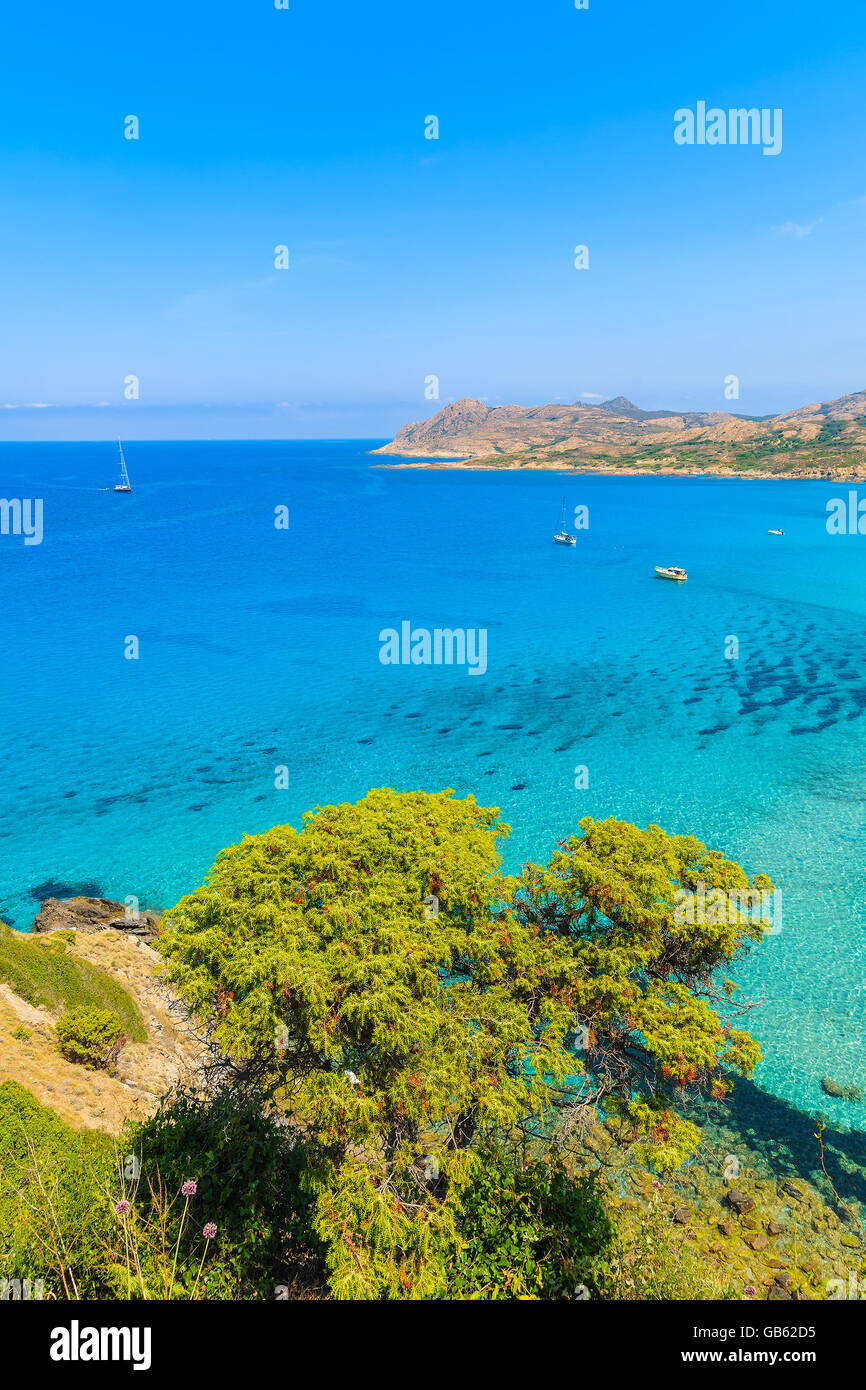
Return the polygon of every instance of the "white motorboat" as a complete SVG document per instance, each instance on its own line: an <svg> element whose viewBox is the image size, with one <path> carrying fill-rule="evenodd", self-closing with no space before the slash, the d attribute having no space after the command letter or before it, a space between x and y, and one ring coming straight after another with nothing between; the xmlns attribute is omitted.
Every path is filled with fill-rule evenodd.
<svg viewBox="0 0 866 1390"><path fill-rule="evenodd" d="M655 567L655 575L660 578L681 582L687 579L687 573L683 568L674 566L672 567Z"/></svg>

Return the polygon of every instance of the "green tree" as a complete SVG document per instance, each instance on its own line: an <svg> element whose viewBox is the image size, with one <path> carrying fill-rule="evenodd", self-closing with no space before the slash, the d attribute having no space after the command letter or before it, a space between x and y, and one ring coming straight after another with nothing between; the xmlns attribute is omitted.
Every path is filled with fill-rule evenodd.
<svg viewBox="0 0 866 1390"><path fill-rule="evenodd" d="M765 934L761 896L773 888L766 875L749 879L742 868L691 836L671 836L652 824L645 832L626 822L586 818L579 824L583 834L562 841L547 867L529 863L509 886L505 918L533 936L547 953L537 990L563 1001L575 1022L574 1039L580 1043L582 1074L553 1102L572 1119L591 1104L621 1115L628 1138L645 1140L645 1156L662 1168L676 1168L698 1141L698 1131L672 1109L686 1087L703 1089L718 1098L730 1090L730 1074L751 1075L761 1055L757 1042L731 1023L751 1006L735 1003L738 987L724 972ZM693 908L698 894L709 909Z"/></svg>
<svg viewBox="0 0 866 1390"><path fill-rule="evenodd" d="M718 1082L722 1068L750 1072L758 1055L755 1043L722 1022L714 1006L731 991L714 983L717 971L762 930L745 918L723 928L680 928L675 921L675 890L704 881L745 888L745 872L695 841L613 822L582 822L583 835L562 844L547 869L528 864L520 877L503 877L495 840L509 832L495 810L452 795L375 790L355 805L328 806L306 815L300 832L284 825L223 850L205 884L167 913L158 947L168 959L168 977L209 1028L235 1084L279 1100L307 1136L316 1233L326 1246L332 1291L340 1297L442 1297L483 1179L485 1153L520 1134L551 1134L555 1118L598 1101L622 1108L632 1137L645 1137L671 1162L679 1161L696 1134L676 1121L670 1102L680 1085ZM588 1029L589 1049L576 1052L575 1034Z"/></svg>

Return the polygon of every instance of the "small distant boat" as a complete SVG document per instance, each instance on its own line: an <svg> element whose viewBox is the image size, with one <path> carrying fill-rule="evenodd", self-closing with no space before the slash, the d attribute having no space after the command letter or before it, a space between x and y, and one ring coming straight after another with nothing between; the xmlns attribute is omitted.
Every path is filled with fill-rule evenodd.
<svg viewBox="0 0 866 1390"><path fill-rule="evenodd" d="M120 453L121 473L121 482L113 488L115 492L127 493L131 493L131 487L121 442L118 438L118 444Z"/></svg>
<svg viewBox="0 0 866 1390"><path fill-rule="evenodd" d="M566 500L563 496L561 523L561 530L553 538L555 543L572 546L576 545L576 538L565 531Z"/></svg>
<svg viewBox="0 0 866 1390"><path fill-rule="evenodd" d="M784 531L780 529L769 529L768 534L780 536L784 536Z"/></svg>
<svg viewBox="0 0 866 1390"><path fill-rule="evenodd" d="M655 567L655 575L660 578L681 582L687 579L687 573L682 567Z"/></svg>

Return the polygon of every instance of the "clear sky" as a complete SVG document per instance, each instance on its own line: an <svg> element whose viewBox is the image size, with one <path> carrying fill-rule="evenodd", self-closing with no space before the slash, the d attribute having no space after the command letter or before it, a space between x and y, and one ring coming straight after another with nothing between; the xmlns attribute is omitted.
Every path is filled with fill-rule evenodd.
<svg viewBox="0 0 866 1390"><path fill-rule="evenodd" d="M581 11L569 0L294 0L285 11L269 0L89 1L83 6L51 1L5 8L0 96L0 439L383 436L461 396L525 404L626 394L642 405L769 413L866 387L866 5L863 0L593 0ZM673 141L675 110L697 106L782 108L783 148L776 157L755 146L680 146ZM574 269L575 245L589 247L589 269ZM739 401L723 397L728 374L740 378ZM126 116L139 117L140 139L124 139ZM290 269L274 268L277 245L289 246ZM124 400L124 380L139 377L139 400ZM425 378L439 377L440 400L425 399ZM425 139L425 117L439 118L439 140Z"/></svg>

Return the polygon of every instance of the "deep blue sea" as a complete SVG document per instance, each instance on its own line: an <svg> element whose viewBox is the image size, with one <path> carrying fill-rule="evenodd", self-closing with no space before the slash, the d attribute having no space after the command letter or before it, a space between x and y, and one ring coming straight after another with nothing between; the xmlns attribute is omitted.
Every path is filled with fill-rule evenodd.
<svg viewBox="0 0 866 1390"><path fill-rule="evenodd" d="M866 1107L832 1100L821 1091L822 1075L866 1086L866 839L866 537L828 536L826 501L848 489L837 484L586 477L373 467L369 442L129 443L132 495L115 495L116 449L110 444L0 445L0 494L44 499L44 541L37 547L0 535L3 785L0 801L0 917L26 930L44 896L82 891L164 908L201 882L220 847L323 803L361 797L370 786L452 788L500 808L514 831L504 850L509 867L544 856L586 815L617 817L693 834L774 880L783 893L783 925L738 973L747 993L764 1001L746 1023L763 1045L760 1084L789 1102L866 1129ZM378 633L405 620L415 627L487 629L487 673L472 678L463 667L382 666ZM589 508L589 526L572 549L552 545L563 497ZM682 587L653 578L656 563L684 565L690 577ZM276 507L289 507L289 530L274 528ZM274 788L277 766L289 768L289 789ZM139 660L123 657L129 636L139 638ZM724 658L729 637L739 639L739 659ZM575 789L577 766L587 767L589 786Z"/></svg>

